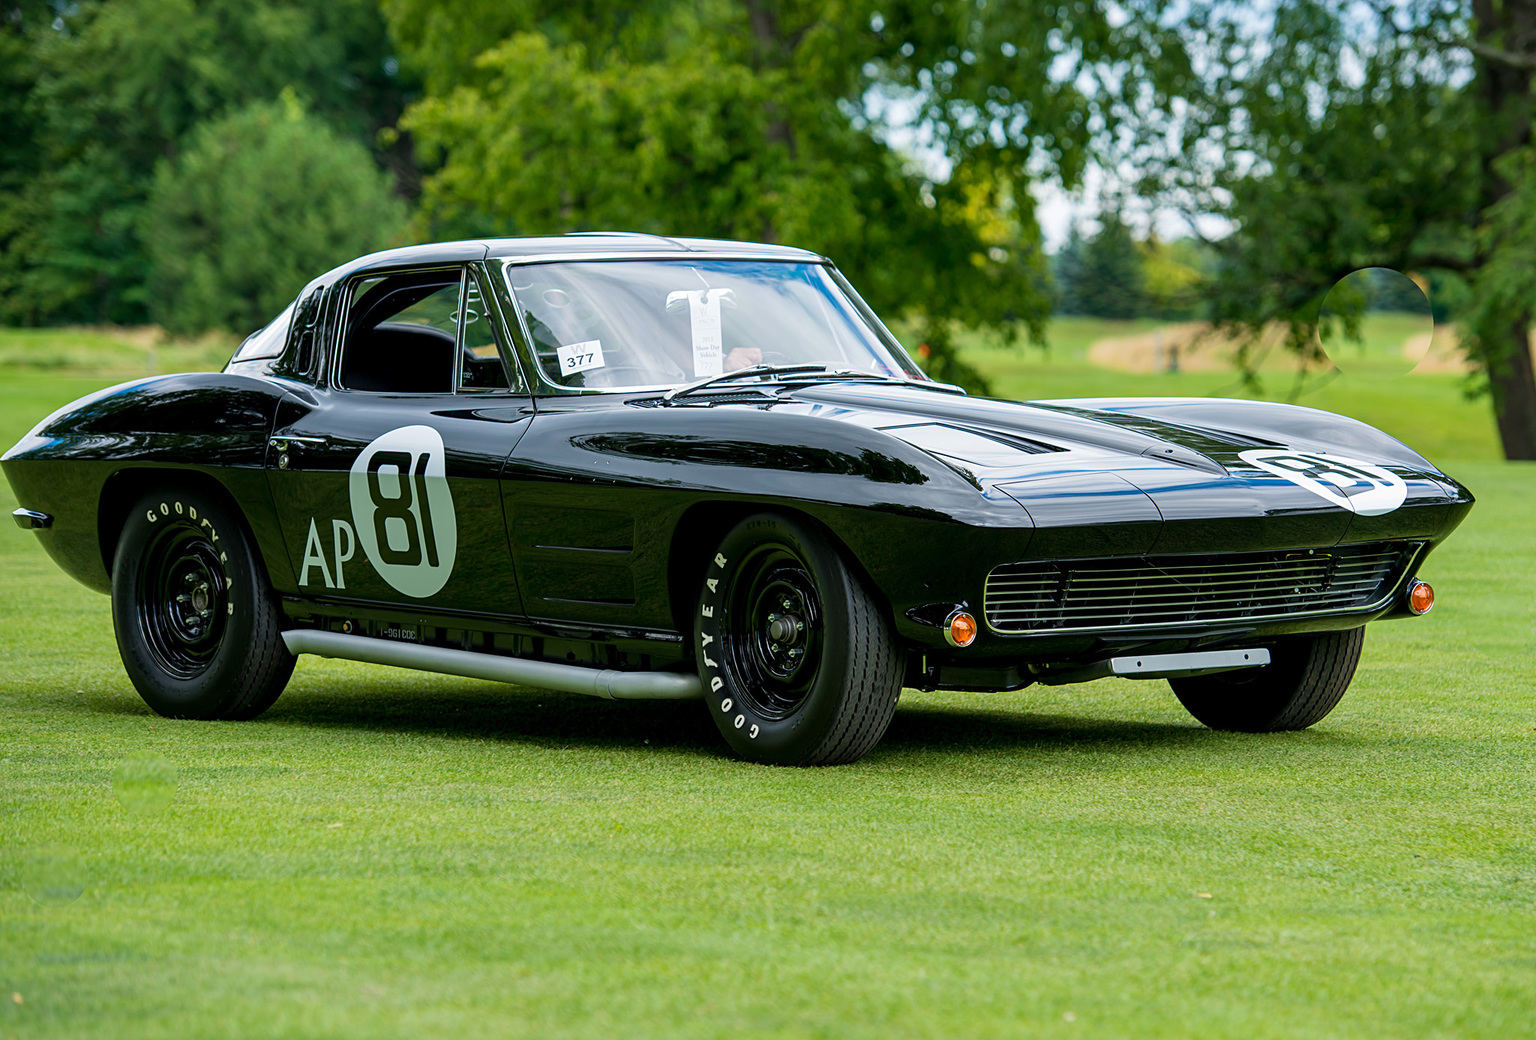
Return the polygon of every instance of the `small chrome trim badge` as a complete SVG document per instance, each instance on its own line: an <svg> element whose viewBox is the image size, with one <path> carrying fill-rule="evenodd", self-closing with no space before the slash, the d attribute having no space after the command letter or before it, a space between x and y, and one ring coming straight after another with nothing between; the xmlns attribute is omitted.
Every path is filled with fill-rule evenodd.
<svg viewBox="0 0 1536 1040"><path fill-rule="evenodd" d="M53 516L42 512L17 507L11 514L19 527L24 530L38 530L50 528L53 522Z"/></svg>
<svg viewBox="0 0 1536 1040"><path fill-rule="evenodd" d="M1270 651L1264 648L1243 649L1152 655L1124 655L1073 667L1062 667L1040 672L1037 681L1045 685L1057 685L1081 682L1112 676L1130 679L1146 679L1195 676L1266 666L1271 663Z"/></svg>

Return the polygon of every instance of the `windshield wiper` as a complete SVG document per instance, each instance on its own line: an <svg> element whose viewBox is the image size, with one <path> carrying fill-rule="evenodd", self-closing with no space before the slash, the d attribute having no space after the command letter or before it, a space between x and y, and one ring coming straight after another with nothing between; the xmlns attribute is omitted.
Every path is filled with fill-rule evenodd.
<svg viewBox="0 0 1536 1040"><path fill-rule="evenodd" d="M815 363L802 363L800 364L758 365L704 378L666 392L662 397L663 402L668 402L712 385L738 379L799 373L826 372L828 365Z"/></svg>
<svg viewBox="0 0 1536 1040"><path fill-rule="evenodd" d="M821 381L837 381L851 379L897 384L964 395L967 391L955 385L926 380L916 380L881 373L865 372L853 369L835 368L819 363L802 363L798 364L759 365L701 379L666 392L661 399L664 404L710 386L743 378L762 377L789 377L782 381L798 383Z"/></svg>
<svg viewBox="0 0 1536 1040"><path fill-rule="evenodd" d="M847 379L871 381L900 385L964 395L966 391L960 386L926 379L920 380L882 373L843 368L830 368L819 374L808 374L793 380L797 382L812 382L820 380L834 381Z"/></svg>

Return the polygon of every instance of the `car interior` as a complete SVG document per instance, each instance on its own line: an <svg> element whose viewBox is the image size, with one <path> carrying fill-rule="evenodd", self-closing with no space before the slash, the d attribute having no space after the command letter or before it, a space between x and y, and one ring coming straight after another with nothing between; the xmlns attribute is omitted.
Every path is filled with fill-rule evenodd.
<svg viewBox="0 0 1536 1040"><path fill-rule="evenodd" d="M387 393L450 393L454 391L455 353L460 344L459 325L462 315L475 325L474 345L465 337L460 382L464 389L494 389L507 387L506 375L476 291L471 291L473 309L466 316L461 310L462 274L458 271L436 271L396 275L359 281L353 289L355 296L346 325L340 382L345 389Z"/></svg>

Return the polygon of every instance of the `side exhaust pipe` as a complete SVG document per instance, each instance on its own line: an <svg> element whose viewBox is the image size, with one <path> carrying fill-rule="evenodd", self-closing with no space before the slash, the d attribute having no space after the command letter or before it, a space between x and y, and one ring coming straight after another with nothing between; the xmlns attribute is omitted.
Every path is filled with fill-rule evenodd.
<svg viewBox="0 0 1536 1040"><path fill-rule="evenodd" d="M588 695L610 700L651 699L701 699L702 687L696 674L668 672L631 672L500 656L491 654L310 629L296 629L283 632L283 639L290 653L366 662Z"/></svg>

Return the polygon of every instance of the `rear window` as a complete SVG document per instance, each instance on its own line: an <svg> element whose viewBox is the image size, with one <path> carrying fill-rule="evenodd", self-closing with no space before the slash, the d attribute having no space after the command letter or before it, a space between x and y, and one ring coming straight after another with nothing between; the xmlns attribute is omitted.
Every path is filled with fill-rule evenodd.
<svg viewBox="0 0 1536 1040"><path fill-rule="evenodd" d="M280 356L285 347L295 305L291 304L281 314L264 328L246 338L237 350L231 360L232 363Z"/></svg>

